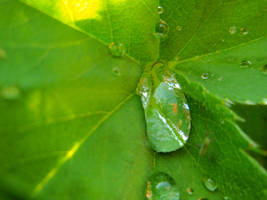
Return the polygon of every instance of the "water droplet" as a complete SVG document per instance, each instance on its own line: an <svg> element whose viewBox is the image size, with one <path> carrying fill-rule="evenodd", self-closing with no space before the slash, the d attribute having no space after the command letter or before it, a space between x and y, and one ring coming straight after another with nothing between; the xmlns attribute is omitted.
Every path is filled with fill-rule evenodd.
<svg viewBox="0 0 267 200"><path fill-rule="evenodd" d="M187 192L189 195L193 195L193 191L194 192L192 188L187 188Z"/></svg>
<svg viewBox="0 0 267 200"><path fill-rule="evenodd" d="M203 73L201 76L201 77L203 80L207 80L209 77L209 73Z"/></svg>
<svg viewBox="0 0 267 200"><path fill-rule="evenodd" d="M252 65L252 62L249 60L242 60L240 63L240 67L242 68L246 68Z"/></svg>
<svg viewBox="0 0 267 200"><path fill-rule="evenodd" d="M3 97L4 98L8 100L14 100L18 98L19 98L20 94L20 91L18 87L16 86L9 86L2 88L1 93L1 94Z"/></svg>
<svg viewBox="0 0 267 200"><path fill-rule="evenodd" d="M162 62L158 62L152 65L147 65L137 87L137 92L141 97L142 102L145 113L147 133L147 136L152 149L158 152L169 152L174 151L184 146L188 139L191 126L190 110L183 92L181 86L176 79L175 74L170 71ZM182 122L179 124L179 119Z"/></svg>
<svg viewBox="0 0 267 200"><path fill-rule="evenodd" d="M125 53L125 49L123 44L121 43L115 44L117 43L112 42L111 44L110 42L109 48L112 55L116 57L120 57L124 55Z"/></svg>
<svg viewBox="0 0 267 200"><path fill-rule="evenodd" d="M0 59L5 59L6 57L6 53L4 49L0 48Z"/></svg>
<svg viewBox="0 0 267 200"><path fill-rule="evenodd" d="M213 180L209 178L210 179L204 179L203 182L205 186L208 190L213 192L217 189L217 185L216 184Z"/></svg>
<svg viewBox="0 0 267 200"><path fill-rule="evenodd" d="M234 34L238 31L237 30L236 26L231 26L229 29L229 33L233 35Z"/></svg>
<svg viewBox="0 0 267 200"><path fill-rule="evenodd" d="M165 21L161 20L160 21L156 27L156 36L157 36L162 39L166 38L168 34L169 30L169 26L168 25Z"/></svg>
<svg viewBox="0 0 267 200"><path fill-rule="evenodd" d="M112 70L113 74L117 76L120 76L120 69L118 67L114 67Z"/></svg>
<svg viewBox="0 0 267 200"><path fill-rule="evenodd" d="M164 10L162 6L158 6L157 11L158 14L163 14L164 12Z"/></svg>
<svg viewBox="0 0 267 200"><path fill-rule="evenodd" d="M225 106L226 105L228 107L232 107L230 106L234 105L234 102L227 98L226 97L223 101Z"/></svg>
<svg viewBox="0 0 267 200"><path fill-rule="evenodd" d="M241 28L240 31L242 35L247 35L248 33L247 29L245 28Z"/></svg>
<svg viewBox="0 0 267 200"><path fill-rule="evenodd" d="M182 26L178 25L177 24L176 29L177 31L181 31L182 30Z"/></svg>
<svg viewBox="0 0 267 200"><path fill-rule="evenodd" d="M229 200L229 197L226 196L222 199L226 200Z"/></svg>
<svg viewBox="0 0 267 200"><path fill-rule="evenodd" d="M247 100L244 102L248 105L256 105L256 103L249 100Z"/></svg>
<svg viewBox="0 0 267 200"><path fill-rule="evenodd" d="M157 172L150 177L147 183L146 194L146 199L149 200L167 200L165 199L172 200L179 200L180 198L180 194L176 186L176 184L173 178L167 174L162 172Z"/></svg>

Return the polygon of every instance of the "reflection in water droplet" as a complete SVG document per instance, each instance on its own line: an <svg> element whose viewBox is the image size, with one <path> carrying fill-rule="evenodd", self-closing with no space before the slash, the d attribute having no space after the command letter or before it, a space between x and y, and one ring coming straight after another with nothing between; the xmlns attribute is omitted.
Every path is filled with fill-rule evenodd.
<svg viewBox="0 0 267 200"><path fill-rule="evenodd" d="M262 102L263 105L267 105L267 98L264 98Z"/></svg>
<svg viewBox="0 0 267 200"><path fill-rule="evenodd" d="M163 14L164 12L164 10L162 6L158 6L157 13L159 14Z"/></svg>
<svg viewBox="0 0 267 200"><path fill-rule="evenodd" d="M193 191L194 192L192 188L187 188L187 192L189 195L193 195Z"/></svg>
<svg viewBox="0 0 267 200"><path fill-rule="evenodd" d="M157 172L150 177L147 183L146 192L146 199L149 200L179 200L180 198L180 194L176 186L174 179L167 174L162 172Z"/></svg>
<svg viewBox="0 0 267 200"><path fill-rule="evenodd" d="M225 200L229 200L229 197L225 196L224 199Z"/></svg>
<svg viewBox="0 0 267 200"><path fill-rule="evenodd" d="M236 26L231 26L229 29L229 33L231 34L235 34L237 31L237 30Z"/></svg>
<svg viewBox="0 0 267 200"><path fill-rule="evenodd" d="M252 65L252 62L249 60L242 60L240 63L240 67L242 68L246 68Z"/></svg>
<svg viewBox="0 0 267 200"><path fill-rule="evenodd" d="M241 28L240 30L242 35L247 35L248 33L248 32L246 28Z"/></svg>
<svg viewBox="0 0 267 200"><path fill-rule="evenodd" d="M209 73L203 73L201 76L201 77L203 80L207 80L209 77Z"/></svg>
<svg viewBox="0 0 267 200"><path fill-rule="evenodd" d="M6 57L6 53L4 49L0 48L0 59L5 59Z"/></svg>
<svg viewBox="0 0 267 200"><path fill-rule="evenodd" d="M182 26L178 25L177 24L176 29L177 31L181 31L182 30Z"/></svg>
<svg viewBox="0 0 267 200"><path fill-rule="evenodd" d="M2 88L1 92L1 96L6 99L9 100L14 100L18 98L19 98L20 94L20 91L18 87L16 86L8 86L3 88Z"/></svg>
<svg viewBox="0 0 267 200"><path fill-rule="evenodd" d="M217 189L217 185L216 184L213 180L209 178L210 179L204 179L203 182L205 186L208 190L213 192Z"/></svg>
<svg viewBox="0 0 267 200"><path fill-rule="evenodd" d="M169 30L169 26L168 25L165 21L161 20L156 27L156 36L162 39L166 38L168 34Z"/></svg>
<svg viewBox="0 0 267 200"><path fill-rule="evenodd" d="M114 67L112 70L113 74L117 76L120 76L120 69L118 67Z"/></svg>
<svg viewBox="0 0 267 200"><path fill-rule="evenodd" d="M125 49L123 44L121 43L115 44L117 43L112 42L111 44L110 42L109 48L112 55L116 57L120 57L124 55L125 53Z"/></svg>

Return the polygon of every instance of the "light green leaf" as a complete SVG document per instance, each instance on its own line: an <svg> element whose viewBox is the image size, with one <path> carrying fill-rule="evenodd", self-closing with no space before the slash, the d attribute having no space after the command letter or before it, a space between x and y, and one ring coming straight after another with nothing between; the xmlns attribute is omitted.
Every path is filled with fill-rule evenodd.
<svg viewBox="0 0 267 200"><path fill-rule="evenodd" d="M75 0L77 1L69 0L20 0L35 8L36 8L62 22L85 33L90 36L108 45L117 44L122 44L127 54L137 60L142 61L153 60L157 58L158 52L158 41L154 35L154 25L158 19L157 10L157 1L151 0L138 0L134 1L130 0Z"/></svg>
<svg viewBox="0 0 267 200"><path fill-rule="evenodd" d="M266 89L267 79L266 74L262 72L267 62L266 51L266 36L267 16L265 11L266 7L266 0L250 1L243 0L241 1L228 0L206 1L185 1L181 0L174 2L170 0L159 2L165 10L161 17L169 26L169 31L168 38L161 42L160 55L161 59L174 60L173 65L177 65L176 69L183 72L192 81L196 81L202 84L211 92L215 94L219 97L229 99L233 101L249 104L254 104L265 103L267 96ZM201 75L208 76L208 80L202 80Z"/></svg>

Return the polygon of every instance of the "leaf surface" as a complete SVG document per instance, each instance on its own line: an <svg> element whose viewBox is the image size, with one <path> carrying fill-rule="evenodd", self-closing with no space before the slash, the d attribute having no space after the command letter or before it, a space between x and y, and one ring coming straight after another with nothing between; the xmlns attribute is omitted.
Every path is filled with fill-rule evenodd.
<svg viewBox="0 0 267 200"><path fill-rule="evenodd" d="M161 42L160 55L161 59L168 60L173 60L177 70L181 71L192 81L200 82L211 92L222 98L229 99L233 101L249 104L257 104L264 103L267 96L266 90L267 80L266 73L262 73L267 62L266 49L266 24L267 26L266 4L266 0L250 1L221 0L211 1L175 1L168 0L159 2L165 10L161 17L169 26L169 30L168 38ZM201 78L203 74L209 77L206 81Z"/></svg>

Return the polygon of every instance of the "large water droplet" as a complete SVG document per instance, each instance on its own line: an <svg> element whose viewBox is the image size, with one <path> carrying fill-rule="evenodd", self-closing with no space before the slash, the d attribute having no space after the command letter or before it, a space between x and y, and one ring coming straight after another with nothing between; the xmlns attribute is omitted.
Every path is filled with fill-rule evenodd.
<svg viewBox="0 0 267 200"><path fill-rule="evenodd" d="M201 77L203 80L207 80L209 77L209 73L203 73L201 76Z"/></svg>
<svg viewBox="0 0 267 200"><path fill-rule="evenodd" d="M160 21L157 25L156 28L156 36L157 36L162 39L166 38L168 34L169 30L169 26L168 25L165 21L161 20Z"/></svg>
<svg viewBox="0 0 267 200"><path fill-rule="evenodd" d="M110 42L109 48L112 55L116 57L120 57L124 55L125 53L125 49L123 44L122 43L118 43L118 44L113 42L111 44Z"/></svg>
<svg viewBox="0 0 267 200"><path fill-rule="evenodd" d="M1 89L1 93L2 97L8 100L14 100L18 98L19 98L20 94L20 91L18 87L16 86L8 86L6 87L5 87Z"/></svg>
<svg viewBox="0 0 267 200"><path fill-rule="evenodd" d="M158 6L157 11L158 14L163 14L164 12L164 10L162 6Z"/></svg>
<svg viewBox="0 0 267 200"><path fill-rule="evenodd" d="M5 59L6 57L6 53L4 49L0 48L0 59Z"/></svg>
<svg viewBox="0 0 267 200"><path fill-rule="evenodd" d="M158 152L167 152L174 151L184 146L188 139L191 126L190 110L182 90L181 86L176 79L175 75L169 71L163 63L158 62L151 66L149 64L144 71L137 88L137 92L141 97L142 102L145 113L147 129L147 136L152 149Z"/></svg>
<svg viewBox="0 0 267 200"><path fill-rule="evenodd" d="M113 67L112 70L113 74L117 76L120 76L120 69L117 67Z"/></svg>
<svg viewBox="0 0 267 200"><path fill-rule="evenodd" d="M209 179L204 179L203 182L205 186L208 190L213 192L217 189L217 185L216 184L212 179L208 178Z"/></svg>
<svg viewBox="0 0 267 200"><path fill-rule="evenodd" d="M162 172L157 172L159 173L156 173L150 177L147 183L146 194L146 199L149 200L179 200L180 198L180 194L177 187L176 186L174 179L167 174Z"/></svg>
<svg viewBox="0 0 267 200"><path fill-rule="evenodd" d="M243 68L247 68L251 66L252 64L253 63L249 60L242 60L240 63L240 67Z"/></svg>
<svg viewBox="0 0 267 200"><path fill-rule="evenodd" d="M229 33L233 35L234 34L238 31L237 30L236 26L231 26L229 29Z"/></svg>

